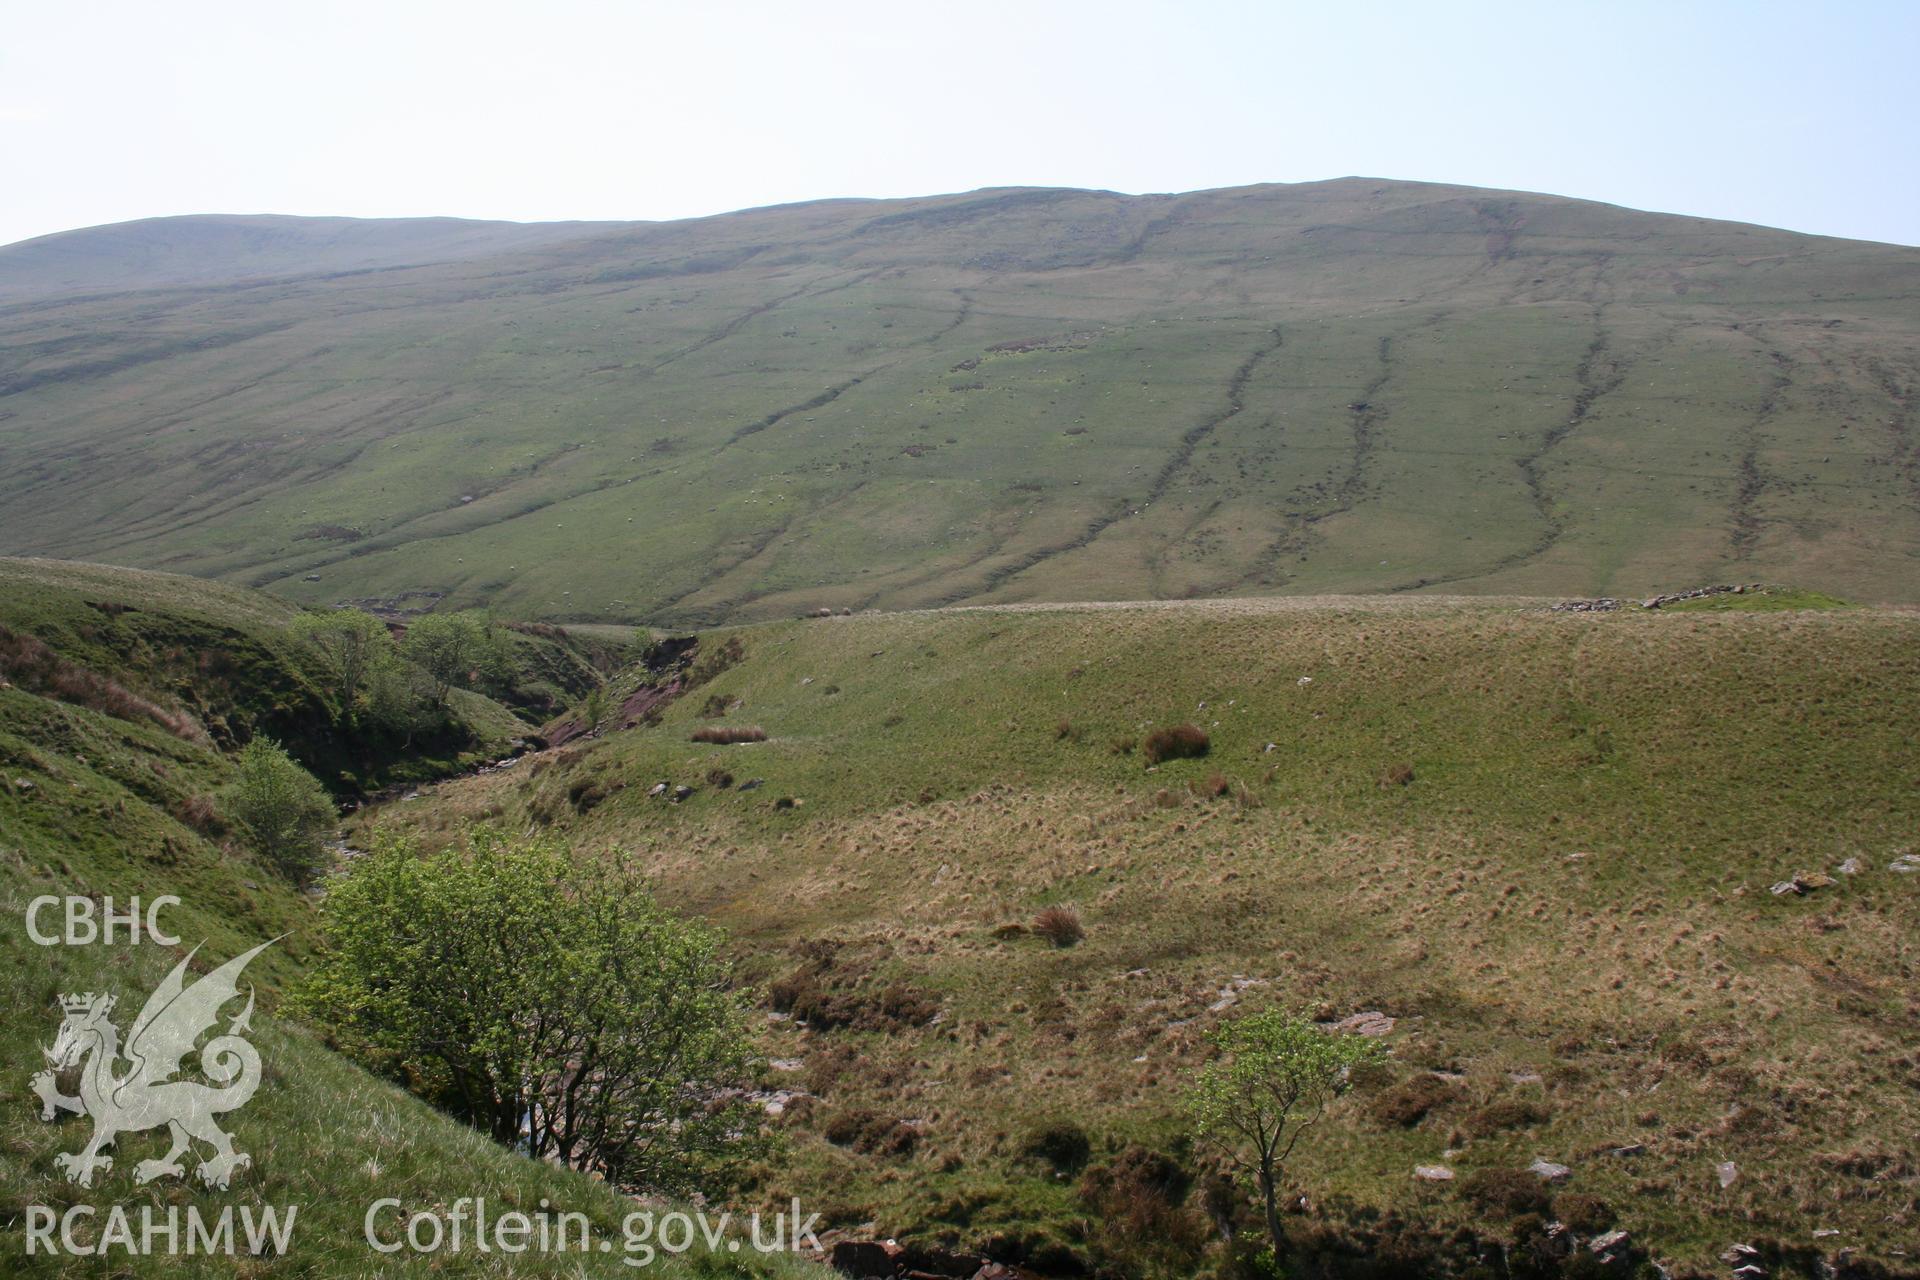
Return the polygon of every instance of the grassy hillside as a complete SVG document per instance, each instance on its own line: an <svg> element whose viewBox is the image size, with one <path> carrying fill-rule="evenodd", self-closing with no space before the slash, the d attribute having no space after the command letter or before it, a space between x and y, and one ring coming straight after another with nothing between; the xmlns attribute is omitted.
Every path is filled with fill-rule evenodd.
<svg viewBox="0 0 1920 1280"><path fill-rule="evenodd" d="M676 223L578 229L549 243L473 241L345 274L329 248L300 276L300 241L272 259L277 278L169 281L136 271L118 294L46 293L45 244L0 249L0 550L115 561L267 586L302 601L494 603L514 617L680 624L785 616L816 607L909 607L972 601L1128 599L1337 591L1644 594L1721 579L1806 581L1858 600L1914 600L1920 565L1920 447L1912 407L1920 366L1920 251L1471 188L1349 179L1163 196L1020 189L887 202L831 201ZM126 228L61 237L62 255L123 260ZM193 220L137 228L141 243L166 245L213 233ZM370 225L359 240L410 243L409 226Z"/></svg>
<svg viewBox="0 0 1920 1280"><path fill-rule="evenodd" d="M1403 598L967 610L776 623L706 636L703 661L737 639L740 657L649 725L604 735L374 816L448 839L475 817L553 827L588 849L626 846L653 866L670 901L708 913L753 946L774 998L815 1023L771 1022L769 1049L799 1091L792 1171L839 1223L1041 1261L1185 1276L1208 1264L1201 1184L1161 1218L1129 1218L1093 1196L1088 1176L1140 1145L1204 1174L1183 1136L1177 1097L1224 1013L1278 1004L1333 1020L1372 1010L1393 1018L1391 1071L1367 1081L1309 1144L1295 1175L1313 1210L1294 1219L1302 1237L1412 1273L1514 1241L1523 1208L1470 1194L1480 1171L1519 1173L1538 1156L1573 1169L1542 1214L1616 1223L1678 1275L1724 1275L1714 1256L1735 1240L1760 1243L1778 1274L1807 1274L1842 1247L1906 1275L1920 1204L1920 1020L1911 939L1920 922L1920 876L1890 870L1919 830L1920 617L1855 607L1553 614L1537 603ZM1185 721L1211 734L1210 755L1147 767L1139 744L1153 729ZM1057 948L1023 928L1050 905L1077 911L1085 940ZM710 747L689 739L710 726L764 728L766 742ZM1420 1164L1452 1168L1452 1184L1414 1180ZM693 787L678 804L656 782ZM1774 894L1799 873L1812 888Z"/></svg>
<svg viewBox="0 0 1920 1280"><path fill-rule="evenodd" d="M0 677L61 704L91 707L218 752L263 735L279 741L334 792L346 798L390 784L432 778L499 755L532 727L495 700L464 690L454 691L446 725L410 735L353 721L338 704L324 660L285 629L299 609L262 593L179 576L74 563L0 558ZM503 695L527 708L531 721L544 718L598 682L589 657L607 660L622 650L592 642L578 650L557 630L545 634L507 632L513 682Z"/></svg>
<svg viewBox="0 0 1920 1280"><path fill-rule="evenodd" d="M621 1260L622 1220L637 1206L597 1182L514 1156L330 1052L314 1034L281 1013L283 996L304 972L316 946L312 903L226 835L216 817L221 792L233 775L223 735L246 728L300 729L321 702L301 657L279 634L292 608L268 597L216 584L93 566L0 561L0 626L59 647L63 682L38 693L13 679L0 680L0 927L0 1060L9 1065L0 1128L0 1267L7 1276L370 1275L387 1262L362 1243L362 1215L376 1198L398 1196L406 1212L445 1211L461 1196L485 1195L495 1209L581 1211L614 1253L559 1256L441 1253L415 1267L453 1276L609 1276L634 1274ZM65 1183L52 1158L85 1144L87 1121L42 1124L27 1083L59 1026L58 996L85 991L116 992L122 1030L160 979L188 948L205 943L194 965L200 973L266 938L281 938L247 972L261 987L253 1038L266 1065L265 1085L228 1127L256 1162L227 1194L176 1183L134 1186L133 1164L162 1153L165 1135L125 1136L113 1154L117 1164L91 1191ZM25 1255L27 1207L81 1205L197 1209L211 1219L227 1206L298 1206L292 1246L286 1260L110 1256L100 1260ZM151 899L165 892L183 900L160 920L184 945L35 946L25 933L27 905L38 894ZM654 1264L667 1275L800 1274L790 1261L702 1257ZM501 708L474 696L464 710L506 725L519 724ZM96 1218L80 1239L99 1242L105 1220ZM319 748L289 734L295 752Z"/></svg>

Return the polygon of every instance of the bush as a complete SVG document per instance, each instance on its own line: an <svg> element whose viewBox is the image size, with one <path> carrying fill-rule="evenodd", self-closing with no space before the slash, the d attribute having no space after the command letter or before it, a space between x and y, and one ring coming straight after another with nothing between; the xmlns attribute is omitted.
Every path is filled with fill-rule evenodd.
<svg viewBox="0 0 1920 1280"><path fill-rule="evenodd" d="M1058 720L1055 729L1055 739L1063 741L1077 739L1077 732L1070 719L1063 717Z"/></svg>
<svg viewBox="0 0 1920 1280"><path fill-rule="evenodd" d="M718 789L723 790L731 787L735 781L734 776L724 768L716 767L708 771L705 779L708 785Z"/></svg>
<svg viewBox="0 0 1920 1280"><path fill-rule="evenodd" d="M838 1113L827 1122L822 1134L831 1144L851 1148L867 1155L890 1156L911 1154L919 1140L919 1132L912 1127L869 1110L851 1110Z"/></svg>
<svg viewBox="0 0 1920 1280"><path fill-rule="evenodd" d="M1215 771L1198 786L1199 793L1206 798L1220 798L1231 794L1233 790L1233 782L1221 772Z"/></svg>
<svg viewBox="0 0 1920 1280"><path fill-rule="evenodd" d="M1190 723L1155 730L1146 737L1143 752L1148 764L1157 764L1175 758L1198 758L1206 755L1210 746L1210 739L1206 732Z"/></svg>
<svg viewBox="0 0 1920 1280"><path fill-rule="evenodd" d="M226 796L225 809L250 848L297 885L309 882L325 865L325 835L337 822L337 812L326 791L275 742L256 738L240 751L235 780Z"/></svg>
<svg viewBox="0 0 1920 1280"><path fill-rule="evenodd" d="M637 875L618 862L577 864L562 846L535 838L514 841L487 827L472 830L467 849L425 854L399 836L387 835L332 884L321 911L328 948L302 999L357 1059L408 1079L419 1093L501 1142L538 1158L602 1173L616 1185L678 1192L700 1186L724 1165L753 1156L761 1127L756 1108L742 1099L752 1077L745 1001L734 991L718 932L660 908Z"/></svg>
<svg viewBox="0 0 1920 1280"><path fill-rule="evenodd" d="M1062 1173L1077 1173L1085 1166L1091 1154L1092 1147L1090 1139L1082 1128L1070 1122L1052 1122L1028 1135L1022 1147L1022 1154L1043 1161Z"/></svg>
<svg viewBox="0 0 1920 1280"><path fill-rule="evenodd" d="M1197 1259L1213 1233L1203 1213L1184 1205L1191 1182L1190 1174L1166 1155L1137 1145L1128 1147L1109 1162L1090 1168L1077 1186L1077 1198L1085 1211L1099 1220L1106 1253L1118 1262L1150 1260L1145 1274L1190 1275L1198 1273Z"/></svg>
<svg viewBox="0 0 1920 1280"><path fill-rule="evenodd" d="M763 728L755 726L708 726L696 730L691 736L691 740L697 743L728 745L766 741L767 735Z"/></svg>
<svg viewBox="0 0 1920 1280"><path fill-rule="evenodd" d="M1500 1169L1482 1169L1469 1174L1459 1184L1460 1194L1485 1216L1492 1218L1512 1218L1527 1214L1546 1214L1550 1207L1550 1196L1539 1178L1530 1172Z"/></svg>
<svg viewBox="0 0 1920 1280"><path fill-rule="evenodd" d="M1110 747L1112 754L1119 756L1129 755L1134 751L1137 745L1137 740L1129 736L1118 736L1112 740Z"/></svg>
<svg viewBox="0 0 1920 1280"><path fill-rule="evenodd" d="M1383 788L1410 785L1416 776L1410 764L1400 763L1390 767L1381 774L1378 784Z"/></svg>
<svg viewBox="0 0 1920 1280"><path fill-rule="evenodd" d="M216 835L226 831L226 823L219 811L213 797L205 794L195 794L183 800L175 813L177 820L187 827L206 835Z"/></svg>
<svg viewBox="0 0 1920 1280"><path fill-rule="evenodd" d="M1044 909L1035 915L1031 925L1032 932L1059 947L1068 947L1076 944L1084 938L1085 932L1077 914L1070 906L1053 906Z"/></svg>
<svg viewBox="0 0 1920 1280"><path fill-rule="evenodd" d="M1422 1074L1385 1091L1374 1098L1367 1108L1370 1116L1383 1127L1414 1127L1430 1113L1456 1100L1460 1096L1457 1086L1428 1074Z"/></svg>
<svg viewBox="0 0 1920 1280"><path fill-rule="evenodd" d="M1544 1108L1532 1102L1518 1099L1500 1099L1490 1103L1465 1117L1464 1128L1470 1136L1481 1138L1489 1137L1502 1131L1531 1127L1545 1122L1550 1117Z"/></svg>
<svg viewBox="0 0 1920 1280"><path fill-rule="evenodd" d="M1615 1221L1615 1213L1607 1202L1599 1197L1586 1193L1570 1192L1552 1196L1552 1216L1580 1234L1591 1235L1602 1233L1610 1229Z"/></svg>

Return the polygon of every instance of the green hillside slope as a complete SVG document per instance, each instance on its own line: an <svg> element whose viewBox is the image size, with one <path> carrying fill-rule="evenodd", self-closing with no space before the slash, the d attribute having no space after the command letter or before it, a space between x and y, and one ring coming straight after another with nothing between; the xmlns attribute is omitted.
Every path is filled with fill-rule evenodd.
<svg viewBox="0 0 1920 1280"><path fill-rule="evenodd" d="M1211 1264L1202 1159L1185 1141L1179 1093L1205 1052L1203 1035L1229 1013L1278 1004L1333 1020L1374 1011L1391 1018L1392 1071L1367 1083L1303 1146L1295 1186L1312 1207L1289 1228L1313 1250L1375 1259L1342 1275L1508 1274L1496 1260L1549 1218L1619 1226L1675 1276L1725 1275L1715 1257L1733 1241L1756 1243L1778 1275L1819 1275L1818 1260L1851 1248L1860 1275L1904 1274L1920 1199L1920 1080L1911 938L1920 921L1914 733L1920 722L1920 617L1865 609L1554 613L1533 604L1346 600L970 610L773 623L708 636L703 661L738 640L738 659L660 717L375 815L443 838L480 815L553 828L585 848L626 848L654 869L669 900L702 909L757 949L774 1001L812 1026L773 1022L768 1050L793 1072L794 1172L839 1224L1065 1266L1113 1263L1121 1274L1195 1275ZM1194 1177L1155 1217L1151 1196L1114 1210L1085 1170L1117 1167L1129 1145L1155 1150ZM1208 757L1146 766L1144 736L1186 720L1211 735ZM1050 905L1077 911L1085 940L1056 948L1024 928ZM766 742L712 747L689 739L709 726L763 728ZM1538 1157L1572 1170L1558 1187L1523 1171ZM872 1141L876 1121L914 1129L912 1142ZM1417 1164L1451 1168L1453 1183L1415 1180ZM1487 1196L1483 1178L1504 1173L1516 1196Z"/></svg>
<svg viewBox="0 0 1920 1280"><path fill-rule="evenodd" d="M276 280L160 286L139 270L122 293L0 302L0 549L161 567L270 587L304 601L442 599L550 619L697 622L776 616L811 608L1330 591L1645 593L1727 578L1795 581L1870 600L1913 600L1920 577L1920 252L1540 196L1363 179L1164 196L1019 188L896 202L838 201L606 229L419 266L295 275L286 256ZM40 258L0 248L0 281L44 279ZM111 229L68 236L62 253L122 255Z"/></svg>
<svg viewBox="0 0 1920 1280"><path fill-rule="evenodd" d="M230 757L201 716L220 706L228 728L304 728L311 673L275 638L292 609L260 594L163 574L0 560L0 638L32 635L61 654L63 679L38 693L0 662L0 973L0 1062L7 1064L0 1104L0 1275L13 1276L368 1276L400 1273L404 1261L371 1251L362 1234L368 1205L393 1196L402 1207L379 1221L383 1240L393 1239L408 1214L448 1211L461 1197L486 1196L495 1216L510 1210L584 1213L610 1252L502 1255L447 1249L404 1268L448 1276L631 1276L622 1223L637 1206L601 1182L516 1156L335 1054L283 1008L283 997L305 972L317 946L313 902L240 846L217 818L221 793L234 775ZM77 1117L46 1125L28 1086L60 1024L59 997L84 991L116 994L123 1031L168 970L195 945L198 974L267 939L279 939L246 972L260 990L252 1034L266 1068L260 1092L227 1126L254 1162L226 1193L171 1180L136 1187L133 1166L165 1151L164 1132L123 1136L104 1180L89 1190L68 1184L53 1159L84 1146L91 1124ZM237 1256L185 1256L186 1236L147 1255L109 1244L106 1213L116 1204L131 1215L199 1212L210 1223L225 1209L297 1211L286 1257L252 1257L243 1238ZM157 919L181 944L35 945L26 928L29 903L42 895L111 899L117 912L164 893L180 898ZM78 1249L107 1245L101 1257L27 1253L30 1206L61 1212L84 1203L98 1212L78 1225ZM813 1273L787 1257L715 1256L659 1257L645 1274L745 1276ZM228 665L168 667L162 637L200 636L194 655L225 658ZM314 755L316 743L288 735L295 753ZM58 908L36 922L59 933ZM488 721L514 722L496 706Z"/></svg>

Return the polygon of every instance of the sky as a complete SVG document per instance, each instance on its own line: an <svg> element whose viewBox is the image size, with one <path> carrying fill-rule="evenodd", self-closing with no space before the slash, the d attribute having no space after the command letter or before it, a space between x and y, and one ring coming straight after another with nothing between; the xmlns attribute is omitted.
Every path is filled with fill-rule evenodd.
<svg viewBox="0 0 1920 1280"><path fill-rule="evenodd" d="M279 2L3 0L0 18L0 244L69 228L151 216L208 212L548 219L669 219L821 197L917 195L1011 184L1160 192L1361 175L1537 191L1834 235L1919 245L1920 3L1535 0L1531 3L1194 0L919 1L521 0Z"/></svg>

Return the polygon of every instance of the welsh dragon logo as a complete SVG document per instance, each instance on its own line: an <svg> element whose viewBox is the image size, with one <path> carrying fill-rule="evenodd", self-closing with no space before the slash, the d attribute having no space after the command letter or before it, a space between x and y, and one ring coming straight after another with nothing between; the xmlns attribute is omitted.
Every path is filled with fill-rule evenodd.
<svg viewBox="0 0 1920 1280"><path fill-rule="evenodd" d="M213 1085L173 1078L201 1035L215 1027L222 1007L238 996L238 980L246 965L272 941L243 953L187 987L186 970L198 947L178 963L146 1002L121 1047L121 1033L110 1017L117 1000L110 994L63 995L60 1002L65 1015L52 1048L43 1051L50 1068L35 1075L29 1083L42 1102L41 1120L52 1121L62 1111L89 1116L95 1123L92 1138L80 1152L57 1154L55 1163L71 1183L90 1188L96 1171L110 1171L113 1159L100 1153L124 1133L144 1132L166 1125L172 1145L163 1158L138 1162L134 1180L141 1185L162 1177L184 1177L183 1156L192 1153L195 1140L213 1149L214 1155L200 1158L196 1174L209 1188L226 1189L234 1172L252 1161L216 1123L216 1117L241 1108L252 1098L262 1078L259 1052L240 1034L249 1030L255 995L249 985L245 1007L200 1050L199 1066ZM56 1074L80 1067L77 1098L60 1094Z"/></svg>

